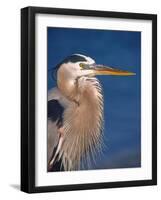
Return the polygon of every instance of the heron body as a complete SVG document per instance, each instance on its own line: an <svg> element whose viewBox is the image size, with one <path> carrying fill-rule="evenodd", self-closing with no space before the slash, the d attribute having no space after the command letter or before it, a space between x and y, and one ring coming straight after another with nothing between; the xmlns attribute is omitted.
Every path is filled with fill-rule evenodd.
<svg viewBox="0 0 161 200"><path fill-rule="evenodd" d="M96 65L95 61L91 58L80 54L75 54L69 57L68 57L57 66L57 87L50 90L48 94L48 171L59 171L63 170L67 171L80 169L82 163L88 167L97 153L101 151L103 140L103 97L101 85L99 81L95 76L98 75L133 75L133 73L116 69L101 65Z"/></svg>

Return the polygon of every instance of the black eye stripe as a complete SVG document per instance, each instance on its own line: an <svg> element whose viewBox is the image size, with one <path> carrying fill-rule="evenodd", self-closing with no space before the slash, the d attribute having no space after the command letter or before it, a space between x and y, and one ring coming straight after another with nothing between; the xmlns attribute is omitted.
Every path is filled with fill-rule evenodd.
<svg viewBox="0 0 161 200"><path fill-rule="evenodd" d="M57 64L55 68L54 69L58 70L59 68L62 64L72 62L72 63L81 62L86 62L87 61L84 57L77 55L72 55L70 56L69 56L62 61L61 63Z"/></svg>
<svg viewBox="0 0 161 200"><path fill-rule="evenodd" d="M71 56L70 56L64 59L61 63L61 64L64 63L73 62L71 63L82 62L88 61L82 56L77 55L73 55Z"/></svg>

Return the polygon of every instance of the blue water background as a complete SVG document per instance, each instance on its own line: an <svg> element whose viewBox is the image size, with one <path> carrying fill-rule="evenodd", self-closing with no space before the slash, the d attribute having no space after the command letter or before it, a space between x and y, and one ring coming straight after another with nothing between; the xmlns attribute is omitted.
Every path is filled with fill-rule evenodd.
<svg viewBox="0 0 161 200"><path fill-rule="evenodd" d="M111 76L100 76L98 77L103 87L105 108L104 109L104 117L105 121L104 130L104 140L106 147L104 150L103 155L96 160L96 164L92 165L90 169L115 168L141 167L141 126L140 122L141 116L141 97L140 93L141 87L141 33L139 32L124 31L102 30L82 29L64 28L59 28L49 27L47 30L47 40L48 50L47 54L48 64L48 90L57 85L49 71L66 57L74 53L78 53L90 56L99 64L104 64L137 73L136 75L127 77Z"/></svg>

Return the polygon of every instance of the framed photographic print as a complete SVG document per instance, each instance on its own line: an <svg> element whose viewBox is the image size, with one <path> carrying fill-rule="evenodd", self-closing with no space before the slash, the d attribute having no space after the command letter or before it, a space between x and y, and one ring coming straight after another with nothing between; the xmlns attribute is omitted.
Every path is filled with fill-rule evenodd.
<svg viewBox="0 0 161 200"><path fill-rule="evenodd" d="M34 7L29 7L21 9L21 129L21 190L29 193L106 188L153 185L157 185L157 16L153 14L144 14L98 11Z"/></svg>

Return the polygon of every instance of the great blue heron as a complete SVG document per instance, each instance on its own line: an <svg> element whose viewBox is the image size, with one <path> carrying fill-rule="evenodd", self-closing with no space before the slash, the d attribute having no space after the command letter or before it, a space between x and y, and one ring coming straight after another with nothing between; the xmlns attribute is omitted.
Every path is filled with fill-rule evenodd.
<svg viewBox="0 0 161 200"><path fill-rule="evenodd" d="M134 75L134 73L102 65L96 64L92 58L79 54L73 54L65 59L55 68L57 79L57 87L50 90L48 94L48 157L48 171L73 170L79 170L81 161L83 160L88 164L90 155L94 155L97 151L99 152L102 144L103 102L103 98L101 85L95 75L116 75L121 76Z"/></svg>

